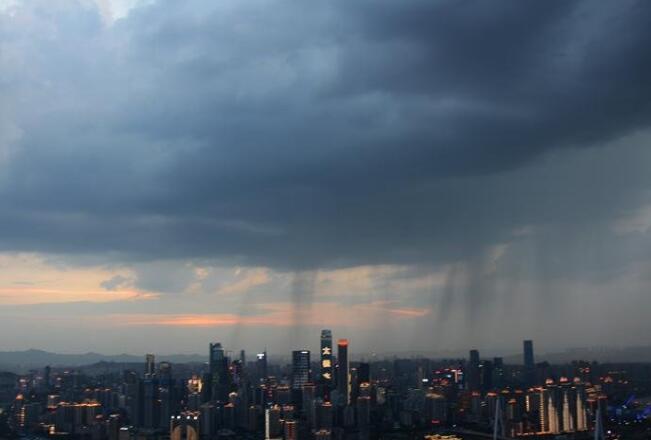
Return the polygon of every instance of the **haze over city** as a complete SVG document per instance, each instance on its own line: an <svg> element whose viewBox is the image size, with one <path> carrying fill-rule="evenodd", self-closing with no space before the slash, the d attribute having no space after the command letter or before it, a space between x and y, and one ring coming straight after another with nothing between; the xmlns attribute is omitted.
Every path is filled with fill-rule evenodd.
<svg viewBox="0 0 651 440"><path fill-rule="evenodd" d="M205 353L209 341L220 341L229 347L289 354L289 349L316 348L320 328L351 338L354 352L464 351L472 347L503 355L519 353L522 339L535 339L539 354L579 346L648 345L651 275L651 130L651 3L630 1L461 2L376 0L315 2L208 0L0 0L0 350L42 349L64 353Z"/></svg>

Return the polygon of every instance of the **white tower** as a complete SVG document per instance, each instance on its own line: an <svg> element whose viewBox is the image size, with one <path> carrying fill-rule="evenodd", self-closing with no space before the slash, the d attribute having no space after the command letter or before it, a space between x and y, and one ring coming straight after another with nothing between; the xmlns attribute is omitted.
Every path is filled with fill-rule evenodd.
<svg viewBox="0 0 651 440"><path fill-rule="evenodd" d="M563 428L564 432L575 432L574 420L571 413L569 400L568 396L568 392L566 389L563 394Z"/></svg>
<svg viewBox="0 0 651 440"><path fill-rule="evenodd" d="M583 393L579 390L577 390L577 397L576 402L577 416L576 431L585 431L588 429L587 422L587 416L585 408L585 405L583 397Z"/></svg>

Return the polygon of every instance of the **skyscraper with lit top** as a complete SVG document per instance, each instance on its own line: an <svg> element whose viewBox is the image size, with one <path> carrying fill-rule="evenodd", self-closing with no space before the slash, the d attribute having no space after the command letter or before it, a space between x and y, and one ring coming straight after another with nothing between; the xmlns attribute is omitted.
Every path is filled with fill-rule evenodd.
<svg viewBox="0 0 651 440"><path fill-rule="evenodd" d="M292 352L292 389L297 390L302 390L303 386L309 382L310 354L309 350L296 350Z"/></svg>
<svg viewBox="0 0 651 440"><path fill-rule="evenodd" d="M337 345L338 349L337 370L337 386L338 402L341 406L350 404L350 382L349 371L348 348L348 339L339 339Z"/></svg>

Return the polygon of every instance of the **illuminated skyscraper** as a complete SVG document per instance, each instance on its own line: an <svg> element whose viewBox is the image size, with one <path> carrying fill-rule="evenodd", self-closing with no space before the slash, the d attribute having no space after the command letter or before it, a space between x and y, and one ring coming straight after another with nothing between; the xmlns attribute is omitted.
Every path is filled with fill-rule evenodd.
<svg viewBox="0 0 651 440"><path fill-rule="evenodd" d="M549 432L550 422L549 424L548 407L548 400L550 400L549 391L545 389L540 389L540 396L538 400L539 404L539 422L540 420L539 432L544 433Z"/></svg>
<svg viewBox="0 0 651 440"><path fill-rule="evenodd" d="M310 354L309 350L297 350L292 352L292 389L297 390L301 390L305 384L309 382Z"/></svg>
<svg viewBox="0 0 651 440"><path fill-rule="evenodd" d="M348 339L339 339L338 343L337 376L337 392L340 405L348 405L350 402L350 381L349 372L348 349Z"/></svg>
<svg viewBox="0 0 651 440"><path fill-rule="evenodd" d="M282 438L282 427L280 417L280 408L277 404L265 410L265 439L269 440L277 438Z"/></svg>
<svg viewBox="0 0 651 440"><path fill-rule="evenodd" d="M170 427L170 434L169 438L172 440L199 440L200 427L201 423L200 418L200 414L196 412L191 412L187 411L171 418Z"/></svg>
<svg viewBox="0 0 651 440"><path fill-rule="evenodd" d="M299 437L298 432L298 422L295 420L286 420L284 424L284 439L287 440L298 440Z"/></svg>
<svg viewBox="0 0 651 440"><path fill-rule="evenodd" d="M551 397L547 400L547 412L549 423L549 433L556 434L560 432L560 423L557 409L554 400L553 396L549 396Z"/></svg>
<svg viewBox="0 0 651 440"><path fill-rule="evenodd" d="M256 354L256 372L259 378L262 379L266 379L267 375L267 354L265 350L264 352Z"/></svg>
<svg viewBox="0 0 651 440"><path fill-rule="evenodd" d="M570 404L571 401L568 394L569 390L563 390L562 413L563 431L568 432L575 432L575 426L573 414L573 409Z"/></svg>
<svg viewBox="0 0 651 440"><path fill-rule="evenodd" d="M322 429L315 432L314 435L315 440L331 440L332 436L331 431L329 430Z"/></svg>
<svg viewBox="0 0 651 440"><path fill-rule="evenodd" d="M576 393L576 411L577 415L576 430L579 431L586 431L588 428L587 415L585 405L585 388L581 385L577 386Z"/></svg>
<svg viewBox="0 0 651 440"><path fill-rule="evenodd" d="M321 331L321 345L320 343L321 350L320 379L326 389L332 388L333 380L333 369L332 336L331 330L325 329Z"/></svg>

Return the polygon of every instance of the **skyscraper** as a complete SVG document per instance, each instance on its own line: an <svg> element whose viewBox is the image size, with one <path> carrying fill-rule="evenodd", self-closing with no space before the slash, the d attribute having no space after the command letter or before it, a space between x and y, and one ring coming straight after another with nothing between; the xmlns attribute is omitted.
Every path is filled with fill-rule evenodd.
<svg viewBox="0 0 651 440"><path fill-rule="evenodd" d="M158 427L160 419L160 405L158 380L154 375L150 375L142 380L142 412L143 410L142 426L150 429Z"/></svg>
<svg viewBox="0 0 651 440"><path fill-rule="evenodd" d="M348 349L348 339L338 339L337 381L337 392L340 405L348 405L350 402L350 383L349 372Z"/></svg>
<svg viewBox="0 0 651 440"><path fill-rule="evenodd" d="M310 354L309 350L296 350L292 352L292 389L297 390L301 390L304 385L309 382Z"/></svg>
<svg viewBox="0 0 651 440"><path fill-rule="evenodd" d="M279 437L282 438L282 427L280 418L281 412L279 405L275 405L265 410L265 439L268 440L274 439Z"/></svg>
<svg viewBox="0 0 651 440"><path fill-rule="evenodd" d="M493 388L493 363L488 360L484 360L480 365L480 370L481 390L485 393Z"/></svg>
<svg viewBox="0 0 651 440"><path fill-rule="evenodd" d="M47 365L44 370L43 381L43 385L46 391L50 389L51 381L51 366Z"/></svg>
<svg viewBox="0 0 651 440"><path fill-rule="evenodd" d="M505 376L503 358L501 357L495 357L493 360L493 367L494 365L493 374L493 383L494 387L498 388L502 388L505 383Z"/></svg>
<svg viewBox="0 0 651 440"><path fill-rule="evenodd" d="M267 354L265 350L264 352L256 354L256 371L258 378L262 380L266 379L267 375Z"/></svg>
<svg viewBox="0 0 651 440"><path fill-rule="evenodd" d="M226 401L229 392L228 387L229 382L228 377L228 361L221 343L217 342L209 344L209 368L211 384L211 394L213 400L217 400Z"/></svg>
<svg viewBox="0 0 651 440"><path fill-rule="evenodd" d="M576 391L576 415L577 413L576 430L579 431L587 431L588 427L587 417L585 405L585 389L582 385L578 385Z"/></svg>
<svg viewBox="0 0 651 440"><path fill-rule="evenodd" d="M525 385L530 387L535 385L536 379L536 375L534 359L533 342L532 340L523 340L524 368L524 373Z"/></svg>
<svg viewBox="0 0 651 440"><path fill-rule="evenodd" d="M468 390L472 391L476 391L480 390L481 381L480 362L480 358L478 350L474 349L469 351L469 361L468 363L466 385Z"/></svg>
<svg viewBox="0 0 651 440"><path fill-rule="evenodd" d="M211 372L218 371L222 368L225 357L225 352L220 342L214 343L209 343L209 368Z"/></svg>
<svg viewBox="0 0 651 440"><path fill-rule="evenodd" d="M298 422L295 420L286 420L284 424L284 439L287 440L298 440L299 437L298 432Z"/></svg>
<svg viewBox="0 0 651 440"><path fill-rule="evenodd" d="M332 341L332 334L331 330L325 329L321 331L321 342L320 346L321 348L320 379L323 384L325 389L328 390L332 388L333 380L333 364Z"/></svg>
<svg viewBox="0 0 651 440"><path fill-rule="evenodd" d="M366 362L360 362L357 367L358 373L358 379L360 384L366 382L370 382L370 364Z"/></svg>
<svg viewBox="0 0 651 440"><path fill-rule="evenodd" d="M149 377L154 375L155 371L155 358L154 354L146 354L145 359L145 370L144 372L146 377Z"/></svg>

